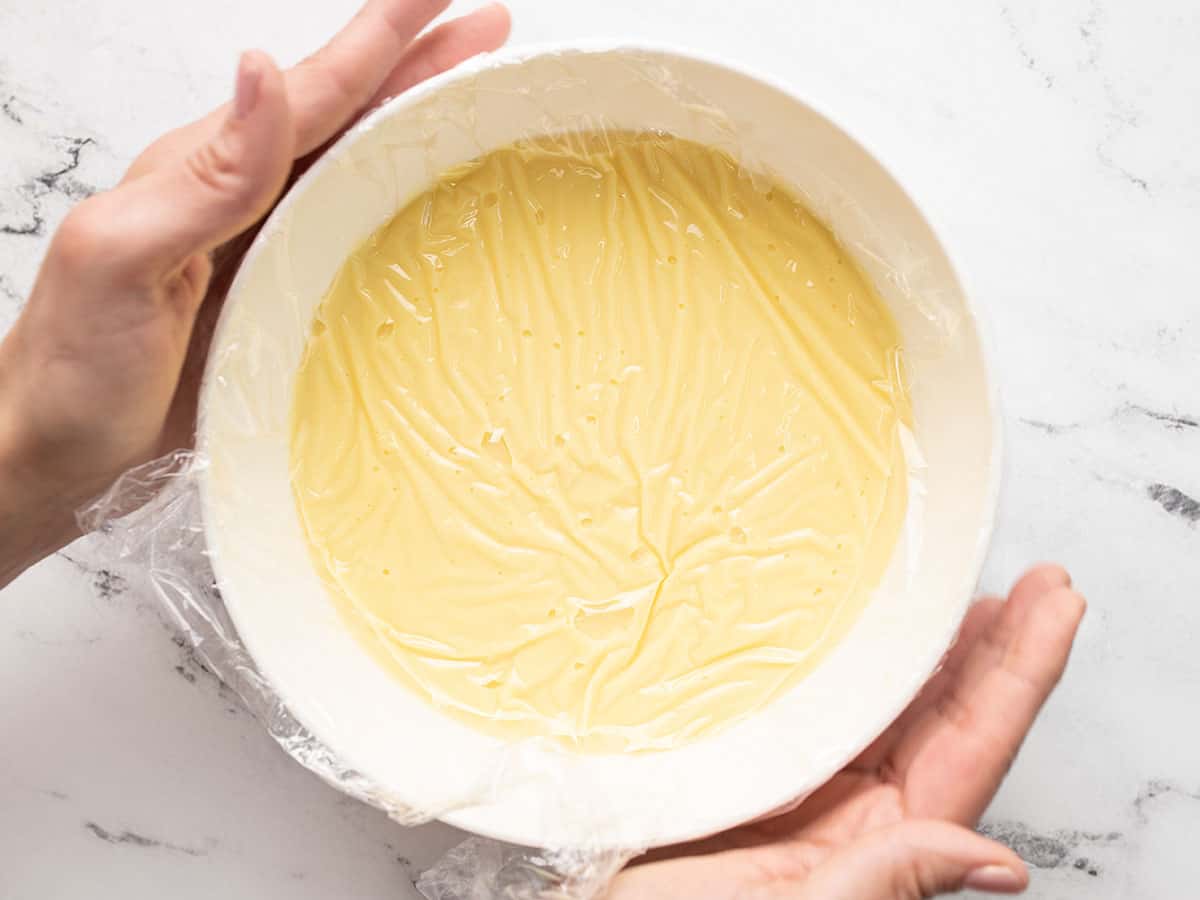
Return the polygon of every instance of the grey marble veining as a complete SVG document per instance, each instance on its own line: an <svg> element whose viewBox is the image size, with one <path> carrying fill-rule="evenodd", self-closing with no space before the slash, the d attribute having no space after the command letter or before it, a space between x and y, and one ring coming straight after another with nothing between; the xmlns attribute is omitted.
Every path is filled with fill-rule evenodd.
<svg viewBox="0 0 1200 900"><path fill-rule="evenodd" d="M588 6L515 0L517 42L624 35L694 47L762 69L832 112L890 164L948 235L977 301L991 320L1007 416L1007 480L983 589L998 593L1032 560L1060 559L1092 602L1068 674L1031 735L982 827L1029 861L1038 900L1184 897L1200 882L1200 716L1200 274L1200 10L1189 0L989 0L838 4L622 2ZM384 898L411 896L411 876L458 839L442 825L404 831L293 766L161 621L150 599L115 572L87 564L70 548L27 574L0 596L0 833L0 897L175 897ZM310 9L272 0L161 6L148 0L0 2L0 329L9 326L27 296L51 233L73 203L116 182L136 151L162 132L225 99L239 48L262 45L287 63L309 51L354 9L353 0L332 0Z"/></svg>

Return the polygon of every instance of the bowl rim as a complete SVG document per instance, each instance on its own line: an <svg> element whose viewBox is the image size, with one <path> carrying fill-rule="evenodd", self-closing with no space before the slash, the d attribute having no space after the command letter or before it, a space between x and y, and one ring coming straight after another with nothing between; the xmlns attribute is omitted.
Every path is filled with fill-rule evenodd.
<svg viewBox="0 0 1200 900"><path fill-rule="evenodd" d="M236 296L275 228L287 219L292 207L328 165L335 165L362 136L380 122L444 89L488 69L519 65L545 56L627 54L659 56L716 67L777 92L816 115L858 147L897 188L929 230L962 297L964 311L976 330L981 378L989 403L989 455L979 525L973 556L966 570L972 585L959 602L955 622L959 623L974 599L995 525L1003 476L1004 442L1003 416L995 363L996 355L992 322L975 301L957 254L945 237L945 229L916 199L879 152L840 119L781 80L719 54L688 49L667 42L598 38L594 39L529 43L482 54L388 99L353 123L287 190L263 222L228 289L226 297ZM724 809L692 829L661 830L653 844L658 847L710 835L790 809L832 777L874 741L903 712L937 670L957 635L958 625L939 644L931 665L921 665L922 676L895 709L881 710L871 728L864 731L864 737L841 762L825 771L800 771L792 781L781 779L777 801L751 808ZM208 409L214 395L218 354L210 351L220 347L231 319L224 308L214 329L199 392L195 447L203 459L208 454ZM438 813L437 820L472 833L504 841L517 841L516 830L503 834L478 822L471 807ZM198 476L201 515L207 538L208 523L214 521L210 467L201 467ZM247 642L234 604L225 605L239 637L273 692L278 690ZM221 559L214 540L207 540L209 561L222 596L226 596ZM278 693L293 717L340 758L343 752L323 739L321 731L293 710Z"/></svg>

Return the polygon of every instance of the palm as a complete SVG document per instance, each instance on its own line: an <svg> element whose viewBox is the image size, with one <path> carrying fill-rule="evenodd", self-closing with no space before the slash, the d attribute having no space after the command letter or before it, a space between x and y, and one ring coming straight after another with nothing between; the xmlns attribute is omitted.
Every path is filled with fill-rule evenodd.
<svg viewBox="0 0 1200 900"><path fill-rule="evenodd" d="M692 844L656 852L618 878L611 900L702 896L716 900L752 895L809 896L795 891L825 879L840 856L869 841L882 842L904 822L933 821L973 826L998 788L1036 714L1062 673L1082 610L1082 600L1067 588L1066 574L1054 567L1039 567L1020 580L1006 603L993 598L974 605L944 666L898 720L850 765L791 812ZM835 896L830 889L814 888L812 896Z"/></svg>

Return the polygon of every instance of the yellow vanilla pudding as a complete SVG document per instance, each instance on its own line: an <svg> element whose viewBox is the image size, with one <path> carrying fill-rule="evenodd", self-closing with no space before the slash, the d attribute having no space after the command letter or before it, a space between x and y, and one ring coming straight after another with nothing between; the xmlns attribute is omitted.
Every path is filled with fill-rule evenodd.
<svg viewBox="0 0 1200 900"><path fill-rule="evenodd" d="M666 749L736 722L795 685L849 629L879 582L900 534L908 499L901 435L911 422L897 327L876 292L824 225L782 187L747 173L721 151L662 134L608 133L524 141L454 169L404 208L347 260L320 306L297 378L292 409L291 478L313 559L344 619L382 666L446 713L507 740L550 735L585 753Z"/></svg>

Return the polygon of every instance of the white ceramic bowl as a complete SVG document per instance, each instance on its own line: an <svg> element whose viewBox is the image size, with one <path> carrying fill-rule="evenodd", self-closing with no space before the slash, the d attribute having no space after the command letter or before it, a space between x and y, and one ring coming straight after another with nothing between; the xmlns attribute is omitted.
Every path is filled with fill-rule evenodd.
<svg viewBox="0 0 1200 900"><path fill-rule="evenodd" d="M790 93L731 67L685 53L630 45L516 50L475 60L390 102L343 138L290 191L255 242L233 286L217 331L201 399L200 448L211 460L202 483L206 531L217 581L240 635L266 678L300 721L391 799L472 831L525 844L652 846L700 836L767 814L820 785L880 732L907 704L946 651L975 587L994 513L998 474L998 417L977 321L945 248L915 204L877 160L829 118ZM708 739L663 753L585 757L530 743L510 747L442 715L379 668L342 625L309 559L289 484L288 417L294 378L316 306L346 256L445 168L529 134L596 126L663 129L728 150L752 170L771 171L807 200L876 282L901 327L908 353L917 441L926 463L923 493L911 497L911 528L878 592L850 633L803 683L760 713Z"/></svg>

